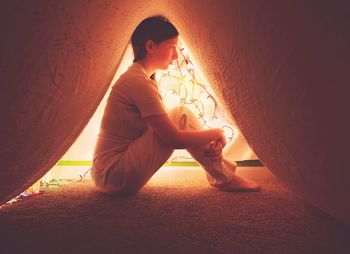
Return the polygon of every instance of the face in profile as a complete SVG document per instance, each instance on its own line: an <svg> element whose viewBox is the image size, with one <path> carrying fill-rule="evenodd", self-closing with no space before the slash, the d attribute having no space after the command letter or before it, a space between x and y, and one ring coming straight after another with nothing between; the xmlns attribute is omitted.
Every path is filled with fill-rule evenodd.
<svg viewBox="0 0 350 254"><path fill-rule="evenodd" d="M178 37L174 37L174 38L163 41L155 45L153 57L155 61L155 65L156 65L158 69L167 70L169 66L170 65L176 60L178 59L178 55L177 50L178 46Z"/></svg>

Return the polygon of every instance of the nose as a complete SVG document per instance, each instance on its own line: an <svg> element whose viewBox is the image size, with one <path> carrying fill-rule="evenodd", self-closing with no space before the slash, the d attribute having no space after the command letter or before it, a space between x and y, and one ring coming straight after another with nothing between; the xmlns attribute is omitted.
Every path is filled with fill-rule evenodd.
<svg viewBox="0 0 350 254"><path fill-rule="evenodd" d="M179 59L178 58L178 53L176 47L175 50L174 49L173 53L174 51L172 59L175 60Z"/></svg>

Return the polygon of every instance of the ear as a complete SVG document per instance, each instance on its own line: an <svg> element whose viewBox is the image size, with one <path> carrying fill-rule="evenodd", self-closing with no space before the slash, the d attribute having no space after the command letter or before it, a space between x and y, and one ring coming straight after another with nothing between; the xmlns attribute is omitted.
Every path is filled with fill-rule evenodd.
<svg viewBox="0 0 350 254"><path fill-rule="evenodd" d="M152 54L153 54L154 50L155 43L151 40L147 40L145 44L145 48L147 53Z"/></svg>

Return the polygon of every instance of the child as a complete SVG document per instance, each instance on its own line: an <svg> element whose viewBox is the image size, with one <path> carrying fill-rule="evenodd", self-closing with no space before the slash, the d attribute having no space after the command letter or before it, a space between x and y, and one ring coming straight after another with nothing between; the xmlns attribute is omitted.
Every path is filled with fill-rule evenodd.
<svg viewBox="0 0 350 254"><path fill-rule="evenodd" d="M164 106L154 76L156 70L166 70L172 62L178 58L177 51L178 31L168 20L160 16L144 19L137 27L133 33L131 39L134 55L133 63L128 69L118 80L113 87L104 112L99 135L94 154L92 176L98 189L103 192L121 194L136 194L167 160L175 149L187 149L194 159L199 162L206 172L210 184L222 191L257 191L261 188L254 182L235 175L236 165L222 157L222 150L226 144L225 136L220 129L203 129L196 117L191 111L184 107L177 107L167 111Z"/></svg>

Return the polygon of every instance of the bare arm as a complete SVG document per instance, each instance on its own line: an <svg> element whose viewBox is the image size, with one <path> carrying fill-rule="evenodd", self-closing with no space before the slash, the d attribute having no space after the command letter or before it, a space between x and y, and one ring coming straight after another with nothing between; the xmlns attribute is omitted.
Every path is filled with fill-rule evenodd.
<svg viewBox="0 0 350 254"><path fill-rule="evenodd" d="M216 128L215 129L199 130L180 130L174 123L171 118L167 115L157 115L155 116L151 116L144 119L151 128L153 129L156 134L163 142L176 149L183 149L195 146L199 146L207 144L213 141L217 141L221 142L224 147L226 143L225 137L220 129Z"/></svg>

